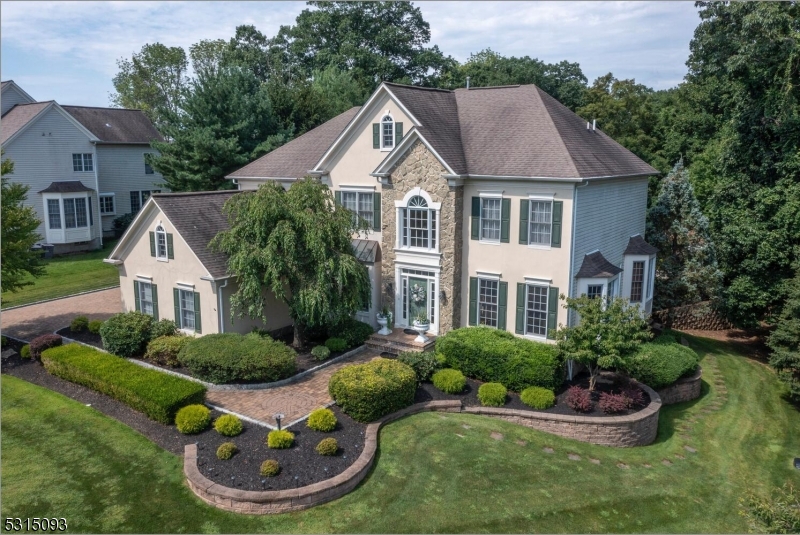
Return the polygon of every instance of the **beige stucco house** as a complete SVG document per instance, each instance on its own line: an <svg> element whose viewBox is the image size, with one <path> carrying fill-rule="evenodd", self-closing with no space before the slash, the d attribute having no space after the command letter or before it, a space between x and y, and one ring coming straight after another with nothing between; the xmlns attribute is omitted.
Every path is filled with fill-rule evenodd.
<svg viewBox="0 0 800 535"><path fill-rule="evenodd" d="M549 329L574 321L559 304L558 295L623 296L651 311L656 249L644 242L648 177L657 171L534 85L463 89L451 91L382 83L362 107L353 108L229 175L240 190L254 189L266 181L278 181L286 187L308 174L331 186L337 203L372 223L372 232L353 238L356 253L369 269L373 287L370 305L356 316L375 325L375 315L384 304L393 311L395 327L409 326L420 313L430 318L431 334L441 334L460 326L484 324L536 340L546 340ZM165 203L192 199L196 213L215 212L229 193L154 195L133 227L108 260L120 263L125 307L134 308L132 277L163 271L168 287L176 287L176 275L170 277L168 264L155 268L147 235L157 229L159 213L179 233L204 234L183 240L204 266L205 246L219 228L199 215L194 227L178 221L184 215L164 213ZM220 288L227 278L222 257L218 268L197 275L215 297L216 329L203 318L203 332L239 328L228 323L225 297L236 282ZM279 328L289 319L276 303L271 328Z"/></svg>

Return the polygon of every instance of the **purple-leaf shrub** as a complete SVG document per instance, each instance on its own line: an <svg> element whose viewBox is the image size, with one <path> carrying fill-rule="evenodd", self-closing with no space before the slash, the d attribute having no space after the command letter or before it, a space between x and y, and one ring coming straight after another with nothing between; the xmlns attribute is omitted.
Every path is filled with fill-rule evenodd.
<svg viewBox="0 0 800 535"><path fill-rule="evenodd" d="M598 405L603 412L607 414L613 414L623 412L632 406L632 400L624 394L601 393Z"/></svg>
<svg viewBox="0 0 800 535"><path fill-rule="evenodd" d="M579 386L573 386L568 389L565 403L572 409L577 412L587 412L591 411L593 404L591 398L591 394L589 390L584 389Z"/></svg>

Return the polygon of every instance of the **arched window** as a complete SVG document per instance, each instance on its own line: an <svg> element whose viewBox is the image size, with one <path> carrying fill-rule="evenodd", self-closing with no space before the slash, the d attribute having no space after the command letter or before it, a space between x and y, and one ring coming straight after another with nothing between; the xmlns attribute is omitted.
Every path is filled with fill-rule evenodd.
<svg viewBox="0 0 800 535"><path fill-rule="evenodd" d="M401 208L402 226L402 235L401 246L406 247L429 249L436 249L436 235L437 211L430 208L428 202L421 196L417 195L410 198L405 208Z"/></svg>
<svg viewBox="0 0 800 535"><path fill-rule="evenodd" d="M166 260L168 258L167 245L167 237L165 229L159 224L156 228L155 232L156 244L156 255L157 259L162 259Z"/></svg>
<svg viewBox="0 0 800 535"><path fill-rule="evenodd" d="M394 121L390 115L387 115L382 118L381 122L382 134L382 148L393 148L394 144Z"/></svg>

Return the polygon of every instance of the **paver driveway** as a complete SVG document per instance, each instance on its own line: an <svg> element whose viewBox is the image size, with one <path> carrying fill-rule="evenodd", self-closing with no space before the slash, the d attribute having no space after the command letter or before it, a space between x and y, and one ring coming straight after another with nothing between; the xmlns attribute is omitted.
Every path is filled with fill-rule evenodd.
<svg viewBox="0 0 800 535"><path fill-rule="evenodd" d="M29 341L42 334L49 334L70 324L74 316L85 315L91 320L97 319L104 320L117 313L122 311L120 287L109 289L55 300L44 303L30 305L0 312L0 328L3 334L22 340Z"/></svg>
<svg viewBox="0 0 800 535"><path fill-rule="evenodd" d="M333 373L343 366L366 362L381 355L373 350L367 349L349 358L331 365L294 383L272 389L262 390L210 391L206 393L206 401L210 404L265 423L274 427L276 422L273 416L279 413L284 414L282 425L286 425L306 416L315 409L333 402L328 393L328 382Z"/></svg>

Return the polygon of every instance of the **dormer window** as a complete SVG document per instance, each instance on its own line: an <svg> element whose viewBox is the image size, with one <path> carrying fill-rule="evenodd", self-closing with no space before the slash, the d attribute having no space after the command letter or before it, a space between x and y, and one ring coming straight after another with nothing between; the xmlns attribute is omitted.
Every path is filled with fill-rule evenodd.
<svg viewBox="0 0 800 535"><path fill-rule="evenodd" d="M394 147L394 121L390 115L387 115L382 118L381 123L381 133L382 131L381 140L382 144L381 148L390 149Z"/></svg>

